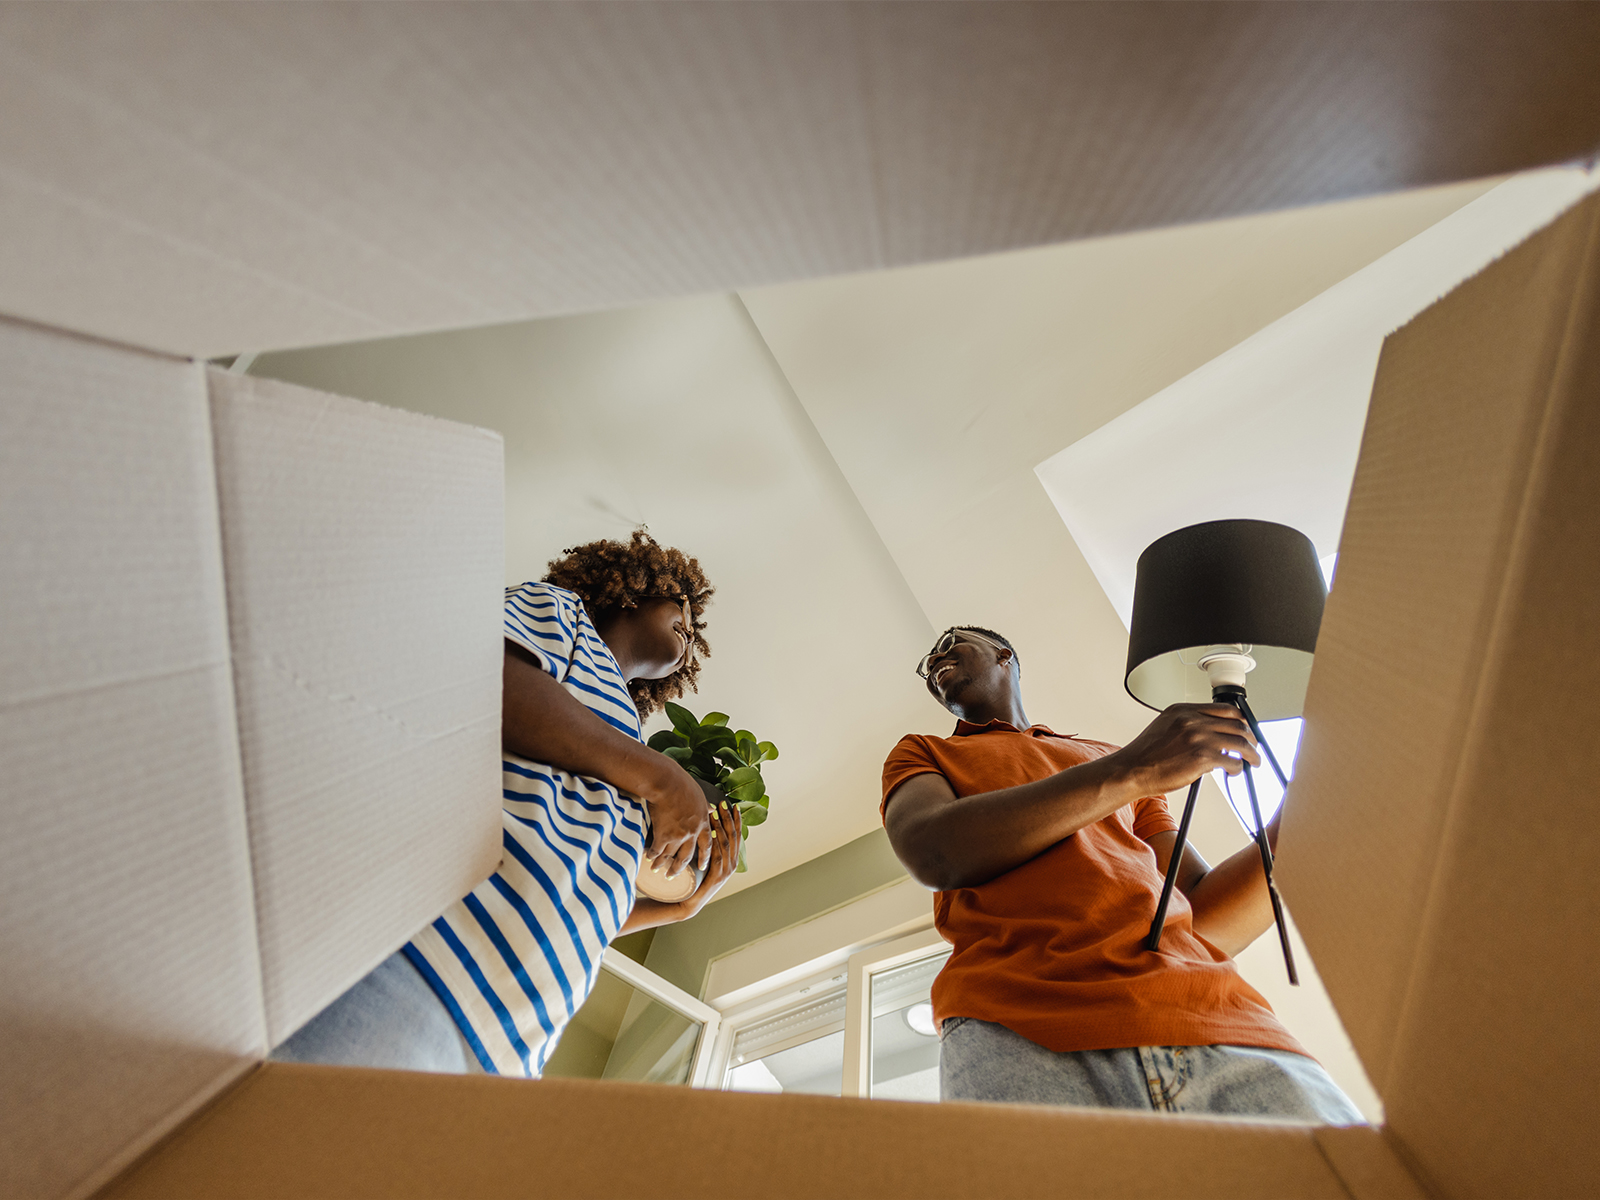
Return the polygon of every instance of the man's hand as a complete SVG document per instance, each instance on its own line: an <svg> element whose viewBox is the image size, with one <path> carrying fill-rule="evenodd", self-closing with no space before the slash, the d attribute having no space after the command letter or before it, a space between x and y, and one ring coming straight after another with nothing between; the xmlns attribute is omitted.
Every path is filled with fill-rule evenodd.
<svg viewBox="0 0 1600 1200"><path fill-rule="evenodd" d="M661 765L658 776L638 795L650 811L652 836L645 853L652 868L664 868L669 879L692 865L707 868L711 855L711 814L708 799L721 795L692 776L677 763L664 755L658 755Z"/></svg>
<svg viewBox="0 0 1600 1200"><path fill-rule="evenodd" d="M1162 711L1134 740L1101 760L1124 773L1132 789L1140 795L1162 795L1188 785L1214 768L1237 774L1242 768L1242 760L1259 767L1261 760L1255 739L1241 713L1230 704L1176 704Z"/></svg>

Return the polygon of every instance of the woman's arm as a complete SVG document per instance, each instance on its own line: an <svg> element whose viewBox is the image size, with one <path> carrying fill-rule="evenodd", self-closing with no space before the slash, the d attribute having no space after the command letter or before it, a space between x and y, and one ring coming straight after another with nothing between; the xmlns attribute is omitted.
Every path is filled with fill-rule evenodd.
<svg viewBox="0 0 1600 1200"><path fill-rule="evenodd" d="M502 743L505 750L524 758L604 781L639 798L650 808L652 840L647 852L652 865L665 866L672 876L693 862L709 862L711 821L705 799L695 780L678 764L603 721L583 705L541 667L523 647L507 641L503 677Z"/></svg>

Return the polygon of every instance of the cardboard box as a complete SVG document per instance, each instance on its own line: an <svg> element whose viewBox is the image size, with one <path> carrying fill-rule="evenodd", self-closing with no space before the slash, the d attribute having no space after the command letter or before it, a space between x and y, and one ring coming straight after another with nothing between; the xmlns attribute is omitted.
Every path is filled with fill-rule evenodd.
<svg viewBox="0 0 1600 1200"><path fill-rule="evenodd" d="M33 1197L236 1195L630 1194L1460 1197L1584 1193L1597 1170L1582 1087L1600 1061L1591 999L1600 969L1587 804L1598 772L1581 687L1597 654L1600 201L1590 201L1418 318L1386 348L1310 696L1305 747L1280 857L1285 892L1390 1115L1383 1130L967 1106L931 1106L261 1065L266 1050L492 869L498 855L499 447L493 436L14 321L0 321L0 728L0 1194ZM335 340L942 256L1513 169L1594 148L1597 17L1586 6L1229 6L1208 30L1162 6L1018 6L989 27L958 6L788 9L662 8L641 35L603 10L347 6L287 26L266 7L164 8L4 8L6 122L0 124L0 309L181 354ZM466 78L498 97L557 80L574 45L611 66L577 128L432 120ZM669 162L613 211L618 161ZM1214 40L1190 87L1162 90L1200 33ZM663 44L726 68L655 74ZM1042 108L1068 122L1041 142L1025 120ZM852 90L869 63L879 107Z"/></svg>

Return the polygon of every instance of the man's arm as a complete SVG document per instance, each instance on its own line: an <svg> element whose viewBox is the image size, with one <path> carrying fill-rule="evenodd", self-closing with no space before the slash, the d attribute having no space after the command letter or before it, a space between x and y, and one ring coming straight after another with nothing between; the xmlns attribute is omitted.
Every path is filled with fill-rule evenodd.
<svg viewBox="0 0 1600 1200"><path fill-rule="evenodd" d="M1176 885L1190 902L1194 932L1231 957L1243 951L1275 922L1258 848L1253 841L1213 868L1188 844ZM1164 875L1177 833L1169 831L1148 839ZM1267 824L1268 844L1276 850L1281 811Z"/></svg>
<svg viewBox="0 0 1600 1200"><path fill-rule="evenodd" d="M914 776L895 789L886 802L885 823L891 844L910 874L925 886L939 890L978 886L1031 859L1058 842L1141 797L1171 792L1214 768L1238 770L1240 755L1258 765L1254 739L1239 712L1228 705L1174 705L1158 715L1140 735L1120 750L1046 778L1010 788L957 797L943 776L931 773Z"/></svg>
<svg viewBox="0 0 1600 1200"><path fill-rule="evenodd" d="M711 839L708 806L696 781L677 763L612 727L581 704L521 647L508 640L504 662L502 726L502 746L517 756L603 781L641 798L650 808L653 840L647 852L653 865L664 865L672 875L697 859L702 865L709 861Z"/></svg>

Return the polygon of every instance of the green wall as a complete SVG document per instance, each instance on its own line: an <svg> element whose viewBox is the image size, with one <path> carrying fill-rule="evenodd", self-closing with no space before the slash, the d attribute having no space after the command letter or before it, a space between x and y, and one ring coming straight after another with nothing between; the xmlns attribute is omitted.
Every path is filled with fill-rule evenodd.
<svg viewBox="0 0 1600 1200"><path fill-rule="evenodd" d="M711 960L843 905L863 895L908 877L891 849L884 831L880 828L841 847L725 899L714 901L691 920L657 929L644 962L650 970L695 995L701 995Z"/></svg>

